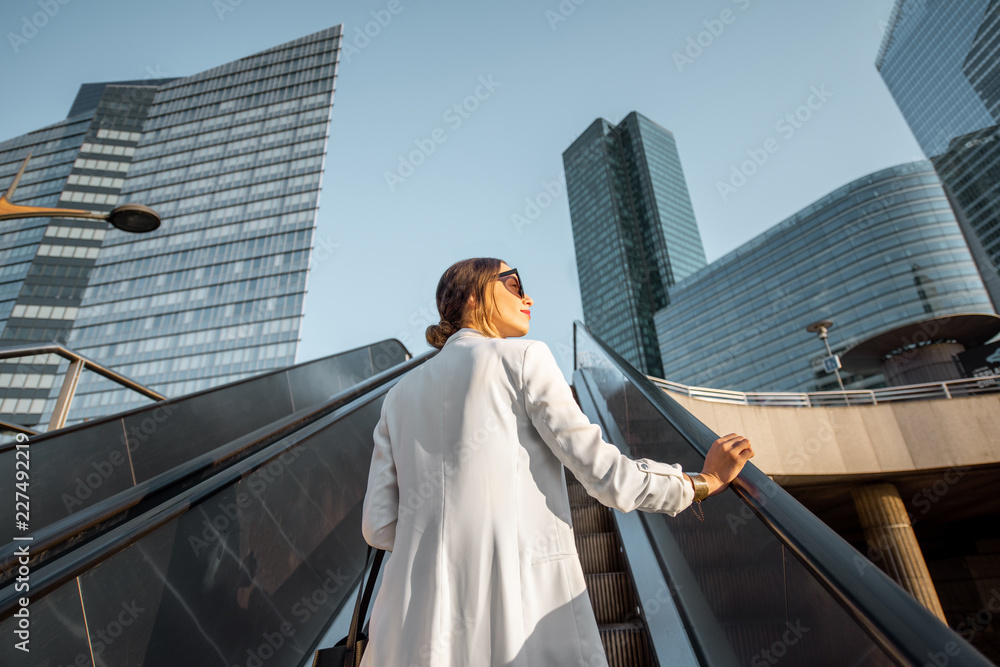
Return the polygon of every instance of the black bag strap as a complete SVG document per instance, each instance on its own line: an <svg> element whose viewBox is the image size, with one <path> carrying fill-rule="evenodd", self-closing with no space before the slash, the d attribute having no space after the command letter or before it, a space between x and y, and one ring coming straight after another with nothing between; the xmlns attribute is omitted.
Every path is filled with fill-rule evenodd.
<svg viewBox="0 0 1000 667"><path fill-rule="evenodd" d="M385 552L384 550L376 549L376 554L364 588L359 586L358 596L347 639L347 648L345 656L345 665L351 667L357 663L355 654L360 627L367 614L367 611ZM365 564L365 570L367 570L373 547L368 546Z"/></svg>

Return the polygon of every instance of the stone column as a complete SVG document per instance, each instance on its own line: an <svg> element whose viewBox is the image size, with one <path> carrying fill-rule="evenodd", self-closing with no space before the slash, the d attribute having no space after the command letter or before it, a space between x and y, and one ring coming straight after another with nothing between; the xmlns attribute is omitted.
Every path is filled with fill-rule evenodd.
<svg viewBox="0 0 1000 667"><path fill-rule="evenodd" d="M871 548L868 557L943 622L947 623L940 602L904 505L896 487L888 482L857 487L852 490L853 501L860 517L866 540Z"/></svg>

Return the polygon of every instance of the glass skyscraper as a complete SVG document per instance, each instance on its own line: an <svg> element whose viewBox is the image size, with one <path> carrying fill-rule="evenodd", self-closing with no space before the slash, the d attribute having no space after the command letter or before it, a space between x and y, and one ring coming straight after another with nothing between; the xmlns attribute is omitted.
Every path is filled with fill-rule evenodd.
<svg viewBox="0 0 1000 667"><path fill-rule="evenodd" d="M834 320L828 341L836 354L880 332L924 319L967 313L992 313L991 303L937 175L929 162L921 161L881 170L847 184L820 199L671 288L669 306L655 315L666 379L690 385L741 391L822 391L838 389L835 376L822 370L825 348L816 335L805 331L807 325L822 319ZM843 374L848 390L884 386L882 374L857 376Z"/></svg>
<svg viewBox="0 0 1000 667"><path fill-rule="evenodd" d="M1000 311L1000 126L1000 0L897 0L875 64L926 156L932 161L949 195L995 309Z"/></svg>
<svg viewBox="0 0 1000 667"><path fill-rule="evenodd" d="M707 264L673 134L635 111L616 126L597 118L563 154L564 165L585 323L635 367L650 375L663 374L653 315L668 303L668 288Z"/></svg>
<svg viewBox="0 0 1000 667"><path fill-rule="evenodd" d="M159 212L164 224L153 233L132 235L97 222L40 218L0 222L0 346L56 341L168 396L181 395L294 363L337 71L342 26L336 26L186 78L83 85L66 121L0 144L0 182L5 188L28 152L32 157L14 203L106 211L125 202L143 203ZM50 411L57 358L29 359L0 368L0 419L24 424L42 424ZM146 400L84 373L70 417L70 422L127 408Z"/></svg>

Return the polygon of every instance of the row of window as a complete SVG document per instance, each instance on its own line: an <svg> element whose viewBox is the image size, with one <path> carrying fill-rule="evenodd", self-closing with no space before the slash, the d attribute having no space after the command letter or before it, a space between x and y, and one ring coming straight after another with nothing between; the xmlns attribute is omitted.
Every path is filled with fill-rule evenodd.
<svg viewBox="0 0 1000 667"><path fill-rule="evenodd" d="M263 143L265 138L281 132L287 132L298 126L306 126L318 123L326 123L329 118L329 108L321 107L311 110L269 118L254 122L236 125L231 124L216 130L180 136L158 143L144 143L140 149L138 159L149 154L159 155L187 151L196 146L205 146L217 143L229 143L255 136L258 143ZM282 141L280 137L275 141Z"/></svg>
<svg viewBox="0 0 1000 667"><path fill-rule="evenodd" d="M67 190L62 192L60 197L60 201L65 201L87 203L91 203L101 205L116 205L119 199L119 195L115 194L71 191Z"/></svg>
<svg viewBox="0 0 1000 667"><path fill-rule="evenodd" d="M40 256L57 257L79 259L96 259L100 251L100 247L91 247L67 245L62 245L40 244L36 255Z"/></svg>
<svg viewBox="0 0 1000 667"><path fill-rule="evenodd" d="M102 318L108 315L129 312L139 310L153 312L164 307L187 303L189 308L200 302L207 300L212 304L218 304L236 300L249 301L257 301L252 317L240 317L241 320L261 320L260 313L272 311L274 306L270 303L265 307L262 297L302 289L303 277L300 272L277 274L265 277L254 276L250 279L163 293L135 298L123 299L97 304L87 304L80 318L81 321L93 318ZM229 302L223 315L231 318L235 304ZM276 260L282 255L276 255L271 259ZM280 261L276 261L276 265L280 265Z"/></svg>
<svg viewBox="0 0 1000 667"><path fill-rule="evenodd" d="M0 266L17 261L23 257L28 256L33 256L35 253L35 248L31 245L24 245L0 250Z"/></svg>
<svg viewBox="0 0 1000 667"><path fill-rule="evenodd" d="M242 107L246 101L259 97L276 101L293 96L301 96L304 92L315 93L321 89L332 90L336 66L329 57L329 64L266 78L258 78L243 84L238 84L227 88L208 91L204 93L171 101L157 102L150 115L174 112L197 107L205 116L228 112ZM287 93L299 89L303 90L297 95L288 95Z"/></svg>
<svg viewBox="0 0 1000 667"><path fill-rule="evenodd" d="M118 370L129 377L140 378L146 383L161 383L172 376L204 368L220 369L235 364L269 360L294 354L296 342L285 342L254 347L247 347L230 350L178 357L134 364L123 365Z"/></svg>
<svg viewBox="0 0 1000 667"><path fill-rule="evenodd" d="M78 307L28 305L20 304L14 306L10 318L75 320L78 311Z"/></svg>
<svg viewBox="0 0 1000 667"><path fill-rule="evenodd" d="M238 158L194 164L175 169L138 176L134 174L129 180L126 192L131 193L145 190L154 185L168 185L173 183L186 182L185 188L192 188L195 192L247 184L251 182L286 176L293 176L321 169L324 155L317 155L290 161L265 162L254 158L256 154L248 154ZM196 181L197 185L188 185ZM207 176L215 176L208 180Z"/></svg>
<svg viewBox="0 0 1000 667"><path fill-rule="evenodd" d="M0 247L11 247L25 242L32 243L38 241L40 227L32 227L34 228L23 229L2 234L0 234Z"/></svg>
<svg viewBox="0 0 1000 667"><path fill-rule="evenodd" d="M101 171L127 172L130 167L130 163L126 161L115 161L99 160L83 158L77 158L74 163L74 168Z"/></svg>
<svg viewBox="0 0 1000 667"><path fill-rule="evenodd" d="M83 143L80 149L80 153L92 153L108 155L130 157L134 155L137 150L133 147L114 145Z"/></svg>
<svg viewBox="0 0 1000 667"><path fill-rule="evenodd" d="M24 199L23 193L28 186L49 181L59 181L64 178L71 168L70 164L65 163L44 168L36 168L35 162L30 162L28 169L23 176L18 188L19 199ZM0 176L0 182L9 183L20 166L19 164L14 172L8 175Z"/></svg>
<svg viewBox="0 0 1000 667"><path fill-rule="evenodd" d="M197 100L204 105L191 108L191 100L184 100L182 104L176 104L168 106L154 106L145 126L148 129L156 129L169 125L208 118L226 112L236 111L284 101L291 101L322 93L328 96L332 93L334 81L333 77L327 77L307 83L249 95L238 100L227 100L221 103L211 103L213 100ZM213 95L221 101L224 96L217 93ZM154 114L166 111L163 115L154 118ZM229 91L224 97L229 97ZM175 113L174 108L178 109Z"/></svg>
<svg viewBox="0 0 1000 667"><path fill-rule="evenodd" d="M0 414L8 415L35 414L41 414L45 406L45 399L26 399L8 398L0 402Z"/></svg>
<svg viewBox="0 0 1000 667"><path fill-rule="evenodd" d="M8 373L0 373L0 387L7 388L47 389L53 386L56 378L56 374Z"/></svg>
<svg viewBox="0 0 1000 667"><path fill-rule="evenodd" d="M87 349L86 354L95 358L121 358L148 352L170 350L176 353L182 349L202 345L208 345L221 341L256 339L263 336L296 331L300 317L296 316L237 325L231 327L215 328L167 336L163 336L134 340Z"/></svg>
<svg viewBox="0 0 1000 667"><path fill-rule="evenodd" d="M214 217L220 224L240 219L243 215L256 217L283 213L302 208L315 206L319 194L317 189L311 189L303 193L255 201L216 209ZM212 195L200 195L194 198L155 203L160 217L173 219L175 216L212 208L217 203ZM228 201L227 191L218 194L222 201Z"/></svg>
<svg viewBox="0 0 1000 667"><path fill-rule="evenodd" d="M139 264L134 263L112 264L95 267L83 298L87 308L107 300L118 300L123 295L139 297L160 291L169 281L171 288L178 289L222 282L233 274L244 272L259 279L266 278L272 273L301 271L307 267L308 250L289 253L283 253L282 268L276 271L273 256L267 256L178 270L171 273L160 273L135 277Z"/></svg>
<svg viewBox="0 0 1000 667"><path fill-rule="evenodd" d="M221 165L223 169L229 170L235 166L244 166L293 159L312 154L324 153L326 142L325 133L323 138L286 145L264 150L262 146L250 141L237 142L239 145L220 144L188 153L176 153L153 158L134 163L132 172L133 176L156 173L181 166L188 166L200 162L214 162Z"/></svg>
<svg viewBox="0 0 1000 667"><path fill-rule="evenodd" d="M91 187L112 188L119 189L124 185L124 178L117 178L97 176L91 176L72 174L66 180L68 185L79 185ZM118 163L122 165L128 163Z"/></svg>
<svg viewBox="0 0 1000 667"><path fill-rule="evenodd" d="M114 130L102 129L98 129L97 136L98 139L105 139L126 141L136 143L142 137L142 133Z"/></svg>
<svg viewBox="0 0 1000 667"><path fill-rule="evenodd" d="M0 280L15 279L23 279L31 266L31 261L11 264L7 264L3 262L3 253L0 253ZM28 250L30 251L30 246Z"/></svg>
<svg viewBox="0 0 1000 667"><path fill-rule="evenodd" d="M155 333L163 335L184 333L196 329L204 329L226 325L238 324L244 312L251 312L254 306L254 302L246 302L242 304L234 304L240 309L227 321L222 314L227 307L217 306L109 322L88 326L75 325L70 336L70 345L75 349L103 344L109 341L131 338L143 338ZM301 292L291 295L274 298L275 305L272 315L274 319L301 315L304 296Z"/></svg>
<svg viewBox="0 0 1000 667"><path fill-rule="evenodd" d="M106 229L82 227L83 226L68 226L54 225L50 224L45 231L45 236L50 237L90 240L95 240L100 241L104 239L107 233Z"/></svg>
<svg viewBox="0 0 1000 667"><path fill-rule="evenodd" d="M87 130L91 123L91 117L86 119L69 123L62 121L63 124L55 124L44 129L14 138L0 143L0 164L9 159L16 159L17 163L23 161L25 153L23 149L28 148L35 154L39 154L56 149L57 142L72 138L78 141ZM14 153L20 156L13 158Z"/></svg>
<svg viewBox="0 0 1000 667"><path fill-rule="evenodd" d="M142 193L143 198L158 205L169 200L187 197L190 205L198 206L198 197L204 202L200 206L213 207L229 204L234 201L244 201L266 197L281 193L289 193L319 186L321 175L320 171L310 174L264 181L242 187L226 186L218 182L224 180L213 177L151 189ZM198 195L206 190L210 191L202 195Z"/></svg>
<svg viewBox="0 0 1000 667"><path fill-rule="evenodd" d="M8 366L25 365L35 367L45 365L52 365L56 366L67 361L64 358L54 353L46 353L48 354L25 356L27 357L19 357L15 359L9 359L0 361L0 367L7 368Z"/></svg>
<svg viewBox="0 0 1000 667"><path fill-rule="evenodd" d="M239 69L228 72L217 69L191 77L175 86L168 86L158 98L164 101L172 101L186 97L191 98L210 91L231 90L237 86L263 78L272 78L296 71L313 69L328 64L333 60L332 55L339 47L339 41L323 40L315 43L320 50L304 56L301 49L297 48L269 52L266 56L243 59L237 62Z"/></svg>
<svg viewBox="0 0 1000 667"><path fill-rule="evenodd" d="M32 171L72 162L77 155L78 151L78 145L74 145L73 147L60 152L47 154L33 154L29 165L32 169ZM19 162L9 165L10 174L11 178L18 170L25 156L22 152Z"/></svg>
<svg viewBox="0 0 1000 667"><path fill-rule="evenodd" d="M209 131L223 127L248 123L262 119L311 109L316 106L321 106L329 111L330 95L322 93L292 100L245 109L231 114L224 114L196 121L161 127L157 122L158 119L150 119L145 128L144 139L146 143L153 143L184 135Z"/></svg>

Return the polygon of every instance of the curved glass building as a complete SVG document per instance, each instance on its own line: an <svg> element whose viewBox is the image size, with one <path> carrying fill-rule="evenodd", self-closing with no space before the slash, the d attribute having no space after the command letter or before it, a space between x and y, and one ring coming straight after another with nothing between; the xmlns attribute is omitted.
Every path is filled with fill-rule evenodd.
<svg viewBox="0 0 1000 667"><path fill-rule="evenodd" d="M929 162L919 161L878 171L841 187L669 289L669 305L654 316L666 379L686 384L744 391L817 391L837 389L836 377L823 371L824 345L805 328L817 320L832 319L829 343L837 354L878 332L915 321L961 313L993 313L990 300L937 175ZM847 389L884 386L882 375L855 376L843 373Z"/></svg>

